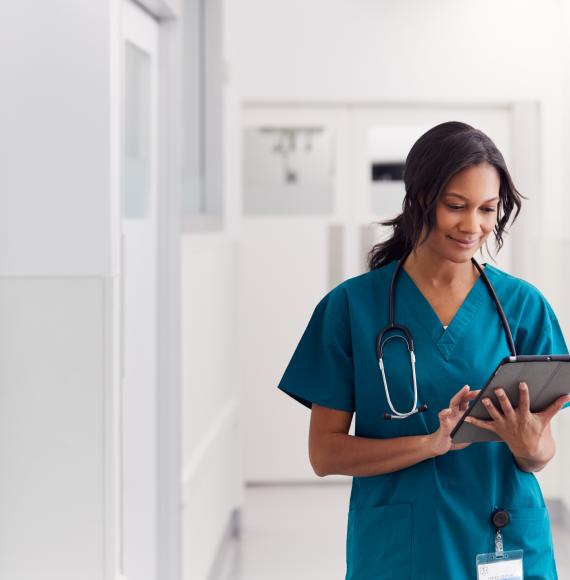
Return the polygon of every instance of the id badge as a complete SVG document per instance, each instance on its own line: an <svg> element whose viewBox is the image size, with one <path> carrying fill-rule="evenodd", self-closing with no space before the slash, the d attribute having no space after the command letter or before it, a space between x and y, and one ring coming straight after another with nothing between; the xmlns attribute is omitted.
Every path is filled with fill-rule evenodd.
<svg viewBox="0 0 570 580"><path fill-rule="evenodd" d="M477 577L478 580L523 580L523 550L515 550L511 551L476 555Z"/></svg>

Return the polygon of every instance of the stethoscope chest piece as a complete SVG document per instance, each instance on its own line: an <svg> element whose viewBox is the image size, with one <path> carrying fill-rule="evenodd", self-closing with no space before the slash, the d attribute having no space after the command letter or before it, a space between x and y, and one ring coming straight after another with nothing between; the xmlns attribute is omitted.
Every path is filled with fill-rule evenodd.
<svg viewBox="0 0 570 580"><path fill-rule="evenodd" d="M382 330L377 337L376 347L379 367L381 372L386 397L392 413L385 412L384 419L388 420L393 419L404 419L416 413L427 411L427 405L424 404L419 407L417 405L418 396L416 374L414 344L411 332L404 326L392 323ZM396 338L404 341L409 352L412 375L414 398L413 406L411 410L403 413L396 410L391 400L388 387L383 358L384 354L384 345L390 340ZM403 334L394 334L386 335L393 332L400 332Z"/></svg>

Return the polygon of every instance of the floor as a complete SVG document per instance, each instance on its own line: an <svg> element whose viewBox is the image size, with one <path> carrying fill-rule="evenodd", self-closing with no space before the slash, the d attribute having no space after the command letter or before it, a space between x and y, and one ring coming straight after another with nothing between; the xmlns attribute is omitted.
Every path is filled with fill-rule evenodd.
<svg viewBox="0 0 570 580"><path fill-rule="evenodd" d="M350 485L325 483L293 486L260 486L248 487L246 491L246 504L241 515L241 538L227 543L224 558L219 562L210 580L344 580L345 558L346 510L350 492ZM570 532L553 526L559 580L570 579Z"/></svg>

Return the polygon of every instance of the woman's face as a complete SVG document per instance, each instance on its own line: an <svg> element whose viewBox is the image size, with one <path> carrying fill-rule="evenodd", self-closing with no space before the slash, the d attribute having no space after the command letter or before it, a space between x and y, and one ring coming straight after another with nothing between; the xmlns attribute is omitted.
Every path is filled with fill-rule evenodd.
<svg viewBox="0 0 570 580"><path fill-rule="evenodd" d="M437 202L436 209L436 223L425 245L441 257L458 263L468 261L485 242L497 223L497 213L499 198L500 178L496 169L491 164L483 163L462 170L452 177L444 189Z"/></svg>

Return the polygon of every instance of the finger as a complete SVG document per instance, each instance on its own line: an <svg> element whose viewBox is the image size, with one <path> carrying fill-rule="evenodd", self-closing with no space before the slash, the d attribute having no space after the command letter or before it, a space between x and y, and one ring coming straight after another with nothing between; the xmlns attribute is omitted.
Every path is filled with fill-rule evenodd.
<svg viewBox="0 0 570 580"><path fill-rule="evenodd" d="M465 421L476 426L489 431L496 432L496 428L493 421L484 421L471 416L465 419Z"/></svg>
<svg viewBox="0 0 570 580"><path fill-rule="evenodd" d="M504 417L496 408L492 401L487 397L482 398L482 402L490 416L494 420L498 422L504 421Z"/></svg>
<svg viewBox="0 0 570 580"><path fill-rule="evenodd" d="M451 408L448 408L440 411L439 415L440 425L443 431L447 433L451 432L452 428L452 423L450 419L452 412Z"/></svg>
<svg viewBox="0 0 570 580"><path fill-rule="evenodd" d="M472 400L476 398L478 396L481 391L481 389L476 390L470 391L464 396L464 399L468 400Z"/></svg>
<svg viewBox="0 0 570 580"><path fill-rule="evenodd" d="M441 424L445 423L448 419L450 414L451 414L451 409L447 408L440 411L438 415L440 423Z"/></svg>
<svg viewBox="0 0 570 580"><path fill-rule="evenodd" d="M504 415L507 420L512 421L516 420L516 415L511 403L503 388L495 389L495 392Z"/></svg>
<svg viewBox="0 0 570 580"><path fill-rule="evenodd" d="M476 390L472 390L466 393L463 398L462 403L464 402L468 404L477 398L481 392L481 388Z"/></svg>
<svg viewBox="0 0 570 580"><path fill-rule="evenodd" d="M529 395L528 386L526 382L519 382L519 404L518 409L519 413L524 415L530 413L530 399Z"/></svg>
<svg viewBox="0 0 570 580"><path fill-rule="evenodd" d="M459 404L459 403L469 391L469 387L470 386L466 385L456 393L450 400L450 408L452 409Z"/></svg>
<svg viewBox="0 0 570 580"><path fill-rule="evenodd" d="M450 401L450 407L452 410L457 409L459 403L468 392L470 387L468 386L470 385L466 385L452 397Z"/></svg>

